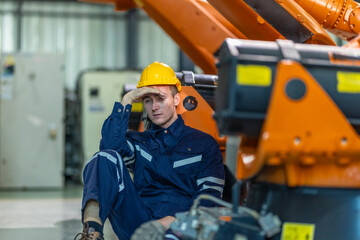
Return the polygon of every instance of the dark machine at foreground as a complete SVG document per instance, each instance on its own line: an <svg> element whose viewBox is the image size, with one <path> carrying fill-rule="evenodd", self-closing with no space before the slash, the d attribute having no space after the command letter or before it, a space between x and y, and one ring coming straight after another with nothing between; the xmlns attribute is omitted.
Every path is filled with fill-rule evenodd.
<svg viewBox="0 0 360 240"><path fill-rule="evenodd" d="M360 62L360 50L341 49L337 47L296 44L288 40L279 40L275 42L268 42L227 39L219 50L218 79L215 94L215 117L220 133L228 135L226 150L226 165L239 181L233 187L232 204L205 196L200 197L189 212L177 214L177 219L170 227L182 239L215 239L253 240L278 239L284 240L321 239L360 239L360 231L358 225L360 188L360 108L353 105L360 102L360 70L357 66ZM201 199L212 200L219 204L220 208L209 208L197 207ZM230 145L237 140L237 144Z"/></svg>

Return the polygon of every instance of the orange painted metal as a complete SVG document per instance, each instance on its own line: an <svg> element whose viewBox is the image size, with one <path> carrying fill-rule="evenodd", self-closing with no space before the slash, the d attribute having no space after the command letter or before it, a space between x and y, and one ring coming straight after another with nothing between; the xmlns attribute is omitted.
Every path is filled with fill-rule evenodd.
<svg viewBox="0 0 360 240"><path fill-rule="evenodd" d="M208 13L214 17L224 26L228 29L235 35L239 38L242 39L246 39L248 38L233 25L223 16L211 5L206 1L200 0L196 0Z"/></svg>
<svg viewBox="0 0 360 240"><path fill-rule="evenodd" d="M250 39L257 40L264 40L273 41L277 39L282 39L286 38L282 35L242 0L209 0L210 4L212 5L232 23L236 27ZM307 40L306 43L330 45L336 45L335 43L318 22L316 22L310 14L305 11L297 4L292 0L277 0L278 4L282 7L300 23L309 30L313 34L312 37Z"/></svg>
<svg viewBox="0 0 360 240"><path fill-rule="evenodd" d="M315 44L330 45L336 45L332 38L329 35L319 23L315 20L311 14L306 11L292 0L277 0L277 1L288 13L292 15L294 19L295 19L311 32L313 34L311 38L308 39L305 43Z"/></svg>
<svg viewBox="0 0 360 240"><path fill-rule="evenodd" d="M360 188L360 138L341 111L317 82L312 77L303 66L296 62L285 59L278 64L276 78L271 100L253 164L248 169L238 169L238 175L247 178L257 175L256 180L293 186L306 186L329 187ZM287 97L284 89L290 79L299 79L306 84L306 92L303 98L295 101Z"/></svg>
<svg viewBox="0 0 360 240"><path fill-rule="evenodd" d="M210 106L204 99L193 87L187 86L182 86L182 90L180 94L181 102L177 108L177 112L181 115L184 120L185 124L189 126L200 130L213 136L219 144L220 148L224 154L226 141L226 137L219 136L219 135L215 119L213 117L214 111ZM197 106L193 111L189 111L184 107L183 102L187 96L193 96L197 101Z"/></svg>
<svg viewBox="0 0 360 240"><path fill-rule="evenodd" d="M245 3L241 0L207 0L213 6L227 19L238 29L243 33L250 39L257 40L266 40L273 41L277 39L285 39L281 34L262 18Z"/></svg>
<svg viewBox="0 0 360 240"><path fill-rule="evenodd" d="M227 29L238 38L244 39L263 40L273 41L277 39L284 39L284 37L252 9L242 0L211 0L207 1L197 0L176 1L154 0L80 0L78 1L110 4L114 4L116 10L120 11L138 7L142 8L178 43L181 48L183 43L176 40L173 31L163 27L170 23L176 26L170 19L180 20L178 24L185 23L184 19L178 16L182 14L173 14L169 17L163 12L172 9L188 9L183 11L188 13L196 9L200 11L204 10L206 14L215 18L221 25ZM336 45L326 32L324 28L342 39L350 40L360 33L360 4L353 0L275 0L280 5L299 22L314 34L306 43L317 44ZM219 24L208 20L201 19L205 26L203 33L206 35L212 32L206 26L215 25ZM195 25L199 18L189 13L188 17ZM160 10L157 6L163 6L164 11ZM211 71L204 71L208 73L213 73L217 71ZM211 5L215 7L219 12L212 8ZM199 5L204 8L199 10ZM170 5L162 3L169 3Z"/></svg>
<svg viewBox="0 0 360 240"><path fill-rule="evenodd" d="M125 11L134 8L138 7L141 3L140 1L126 0L114 0L115 2L115 10L118 11Z"/></svg>
<svg viewBox="0 0 360 240"><path fill-rule="evenodd" d="M221 221L227 222L231 222L232 220L232 216L220 216L217 218Z"/></svg>
<svg viewBox="0 0 360 240"><path fill-rule="evenodd" d="M310 14L326 29L339 37L343 39L349 40L357 36L360 32L360 4L352 0L295 0L304 10Z"/></svg>
<svg viewBox="0 0 360 240"><path fill-rule="evenodd" d="M115 4L113 3L117 0L77 0L80 2L88 2L92 3L107 4Z"/></svg>
<svg viewBox="0 0 360 240"><path fill-rule="evenodd" d="M226 38L245 38L245 36L237 36L225 27L213 16L208 13L197 1L191 0L186 1L172 0L143 0L141 7L148 15L164 29L181 48L205 73L212 74L216 74L217 70L215 65L216 61L215 57L212 55L215 53Z"/></svg>
<svg viewBox="0 0 360 240"><path fill-rule="evenodd" d="M238 30L210 5L206 2L198 0L188 0L184 1L174 0L113 0L116 10L124 10L134 6L141 8L172 38L189 57L195 63L207 74L216 74L217 70L215 65L216 61L214 54L218 49L226 38L233 38L246 39L245 35ZM103 2L100 0L89 0L95 2ZM104 0L104 2L109 3L109 0Z"/></svg>
<svg viewBox="0 0 360 240"><path fill-rule="evenodd" d="M360 187L360 138L349 123L343 114L310 74L298 63L288 60L278 63L276 80L261 137L258 143L250 143L243 139L238 155L237 179L245 179L255 176L258 181L298 186L334 187L355 188ZM80 1L114 4L116 10L125 10L136 7L141 8L165 30L191 59L207 73L216 74L214 53L226 38L244 38L273 41L284 37L261 17L242 0L209 0L211 7L207 2L196 0L82 0ZM322 27L343 38L350 39L356 36L360 31L360 9L358 4L351 0L277 0L278 3L314 35L306 43L335 44ZM194 96L198 102L198 107L192 111L186 110L181 102L178 112L184 118L185 124L208 133L217 140L224 154L226 138L219 136L211 107L193 87L183 87L181 94L182 101L188 96ZM283 91L287 81L294 78L301 79L307 87L306 95L302 99L295 101L288 98ZM358 47L360 41L355 39L347 47ZM337 60L330 57L334 64Z"/></svg>

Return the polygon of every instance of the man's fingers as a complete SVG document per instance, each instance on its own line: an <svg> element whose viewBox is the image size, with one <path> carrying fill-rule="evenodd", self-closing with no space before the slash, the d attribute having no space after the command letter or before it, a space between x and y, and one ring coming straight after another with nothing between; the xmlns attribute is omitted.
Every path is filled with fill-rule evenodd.
<svg viewBox="0 0 360 240"><path fill-rule="evenodd" d="M144 87L139 89L137 98L141 98L147 96L145 95L154 94L158 94L160 95L161 93L159 89L150 87Z"/></svg>
<svg viewBox="0 0 360 240"><path fill-rule="evenodd" d="M150 94L157 94L163 97L165 96L158 88L154 87L144 87L137 89L130 92L125 95L122 100L122 103L124 103L124 105L133 103L140 102L142 101L144 97Z"/></svg>
<svg viewBox="0 0 360 240"><path fill-rule="evenodd" d="M154 87L146 87L150 90L145 94L155 94L161 96L159 97L164 97L166 96L165 93L161 92L158 88Z"/></svg>
<svg viewBox="0 0 360 240"><path fill-rule="evenodd" d="M143 94L149 94L147 93L157 94L161 94L161 92L158 88L154 87L145 87L138 89L143 91Z"/></svg>
<svg viewBox="0 0 360 240"><path fill-rule="evenodd" d="M152 88L146 87L141 88L137 89L132 92L132 101L135 102L141 102L144 97L149 94L159 94L159 90Z"/></svg>

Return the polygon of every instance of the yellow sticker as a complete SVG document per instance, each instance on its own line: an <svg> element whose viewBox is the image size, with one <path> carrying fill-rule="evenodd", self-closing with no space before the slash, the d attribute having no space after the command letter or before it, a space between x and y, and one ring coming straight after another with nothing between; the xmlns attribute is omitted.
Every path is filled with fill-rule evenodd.
<svg viewBox="0 0 360 240"><path fill-rule="evenodd" d="M346 72L338 71L337 74L337 78L338 82L337 87L337 91L343 93L360 93L360 73L356 72Z"/></svg>
<svg viewBox="0 0 360 240"><path fill-rule="evenodd" d="M267 66L261 65L238 65L237 68L237 82L239 85L258 86L270 86L271 84L271 68Z"/></svg>
<svg viewBox="0 0 360 240"><path fill-rule="evenodd" d="M283 225L282 229L281 240L313 240L314 238L315 225L314 224L296 223L285 222Z"/></svg>
<svg viewBox="0 0 360 240"><path fill-rule="evenodd" d="M133 103L132 106L132 112L142 112L143 110L143 105L140 101L140 103Z"/></svg>

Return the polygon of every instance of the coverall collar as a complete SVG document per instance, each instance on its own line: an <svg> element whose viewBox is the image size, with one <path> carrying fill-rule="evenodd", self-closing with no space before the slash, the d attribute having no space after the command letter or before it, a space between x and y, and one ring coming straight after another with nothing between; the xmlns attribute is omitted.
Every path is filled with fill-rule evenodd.
<svg viewBox="0 0 360 240"><path fill-rule="evenodd" d="M185 125L184 126L184 121L181 116L182 115L178 114L178 118L166 129L160 127L160 126L153 124L152 125L150 129L150 132L153 137L157 136L155 135L160 131L167 130L176 138L181 134L182 130Z"/></svg>

